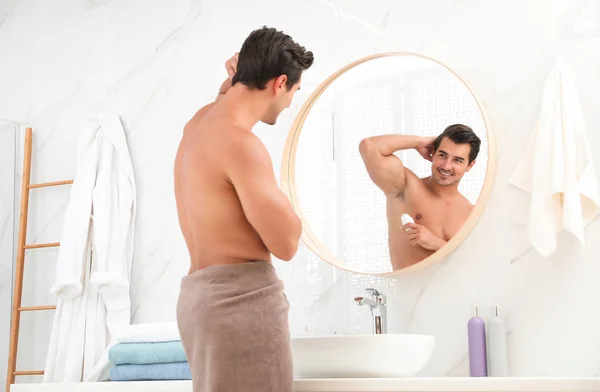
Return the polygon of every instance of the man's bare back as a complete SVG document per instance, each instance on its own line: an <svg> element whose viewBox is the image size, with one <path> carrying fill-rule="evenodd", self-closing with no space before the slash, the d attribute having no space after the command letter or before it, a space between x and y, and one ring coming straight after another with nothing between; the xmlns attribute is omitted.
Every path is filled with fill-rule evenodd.
<svg viewBox="0 0 600 392"><path fill-rule="evenodd" d="M238 263L257 260L270 261L272 257L258 234L245 217L241 203L229 178L228 171L233 152L231 146L243 143L245 138L257 138L252 133L236 128L224 117L219 115L219 108L215 108L215 104L211 104L198 112L187 124L175 159L175 191L178 215L183 234L191 256L191 272L213 264Z"/></svg>
<svg viewBox="0 0 600 392"><path fill-rule="evenodd" d="M296 253L302 228L301 223L287 198L279 188L275 177L271 159L263 143L252 132L253 126L260 121L273 125L281 112L289 106L295 93L300 87L300 77L290 88L286 74L268 80L264 89L254 89L242 84L234 86L237 69L238 53L225 64L229 76L221 87L216 101L200 109L186 125L176 156L174 171L174 184L178 218L191 258L190 273L214 264L231 264L258 261L271 261L271 254L282 260L289 261ZM312 53L307 51L303 68L312 65Z"/></svg>

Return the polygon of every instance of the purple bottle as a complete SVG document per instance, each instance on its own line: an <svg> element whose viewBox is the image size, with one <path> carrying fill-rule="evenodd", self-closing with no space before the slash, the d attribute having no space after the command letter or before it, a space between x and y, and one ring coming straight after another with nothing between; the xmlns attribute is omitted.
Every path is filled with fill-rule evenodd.
<svg viewBox="0 0 600 392"><path fill-rule="evenodd" d="M473 306L473 316L468 323L468 339L469 353L470 377L487 377L487 357L486 346L485 323L482 319L478 317L478 306Z"/></svg>

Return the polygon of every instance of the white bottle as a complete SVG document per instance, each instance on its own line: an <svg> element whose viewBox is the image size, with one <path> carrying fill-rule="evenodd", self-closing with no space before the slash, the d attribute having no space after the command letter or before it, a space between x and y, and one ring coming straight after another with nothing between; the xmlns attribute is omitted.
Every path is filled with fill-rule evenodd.
<svg viewBox="0 0 600 392"><path fill-rule="evenodd" d="M401 219L402 225L406 225L408 223L414 223L414 221L412 217L408 214L404 213L401 215ZM405 230L407 231L414 230L410 228L409 228Z"/></svg>
<svg viewBox="0 0 600 392"><path fill-rule="evenodd" d="M506 377L509 375L508 366L507 343L507 335L505 321L500 315L499 310L499 306L494 306L493 315L488 322L488 364L489 376L494 377Z"/></svg>

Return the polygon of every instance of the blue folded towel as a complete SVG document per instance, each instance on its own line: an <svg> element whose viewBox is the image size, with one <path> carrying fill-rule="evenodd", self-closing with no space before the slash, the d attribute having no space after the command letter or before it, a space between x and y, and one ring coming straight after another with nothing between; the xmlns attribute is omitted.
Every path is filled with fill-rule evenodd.
<svg viewBox="0 0 600 392"><path fill-rule="evenodd" d="M181 341L175 341L171 342L141 343L120 343L113 346L109 349L108 356L109 360L113 365L132 364L146 364L167 363L186 362L187 360Z"/></svg>
<svg viewBox="0 0 600 392"><path fill-rule="evenodd" d="M110 369L109 375L111 380L116 381L122 381L175 380L191 380L191 373L187 362L181 362L177 363L167 363L142 365L134 364L118 365Z"/></svg>

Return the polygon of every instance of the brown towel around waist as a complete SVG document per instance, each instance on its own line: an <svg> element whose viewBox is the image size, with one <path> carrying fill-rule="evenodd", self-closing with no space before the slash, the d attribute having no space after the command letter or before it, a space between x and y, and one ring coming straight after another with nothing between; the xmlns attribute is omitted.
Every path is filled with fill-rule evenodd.
<svg viewBox="0 0 600 392"><path fill-rule="evenodd" d="M239 264L214 265L195 272L183 278L177 306L177 319L182 342L191 371L194 392L293 392L293 371L288 320L289 304L283 291L283 283L278 277L272 263L258 261Z"/></svg>

